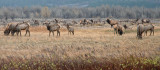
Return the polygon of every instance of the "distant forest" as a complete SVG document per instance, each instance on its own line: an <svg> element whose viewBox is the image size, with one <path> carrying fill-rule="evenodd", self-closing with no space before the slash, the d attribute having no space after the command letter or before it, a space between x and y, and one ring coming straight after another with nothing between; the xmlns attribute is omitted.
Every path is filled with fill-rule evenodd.
<svg viewBox="0 0 160 70"><path fill-rule="evenodd" d="M49 7L49 9L46 5L46 7L37 6L27 7L4 7L0 8L0 19L12 19L14 20L16 18L104 18L112 16L112 17L117 18L125 18L129 19L140 18L160 18L160 8L153 8L137 7L126 7L118 6L114 6L102 5L104 6L94 7L86 7L82 8L72 7Z"/></svg>

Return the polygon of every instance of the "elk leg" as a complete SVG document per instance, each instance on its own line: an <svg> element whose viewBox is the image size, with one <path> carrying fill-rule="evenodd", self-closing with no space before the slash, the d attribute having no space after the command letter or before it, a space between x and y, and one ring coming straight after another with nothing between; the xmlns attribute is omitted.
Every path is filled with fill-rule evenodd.
<svg viewBox="0 0 160 70"><path fill-rule="evenodd" d="M16 34L17 32L17 37L19 33L17 30Z"/></svg>
<svg viewBox="0 0 160 70"><path fill-rule="evenodd" d="M27 30L26 31L25 37L27 34L28 32L30 37L30 32L31 31Z"/></svg>
<svg viewBox="0 0 160 70"><path fill-rule="evenodd" d="M30 31L28 29L29 35L30 37Z"/></svg>
<svg viewBox="0 0 160 70"><path fill-rule="evenodd" d="M148 36L146 35L147 31L146 30L144 33L144 36Z"/></svg>
<svg viewBox="0 0 160 70"><path fill-rule="evenodd" d="M49 31L49 37L51 32L52 31Z"/></svg>
<svg viewBox="0 0 160 70"><path fill-rule="evenodd" d="M20 37L21 35L21 30L19 31L20 33Z"/></svg>
<svg viewBox="0 0 160 70"><path fill-rule="evenodd" d="M116 31L117 37L118 35L118 27Z"/></svg>
<svg viewBox="0 0 160 70"><path fill-rule="evenodd" d="M152 29L150 32L150 37L152 33Z"/></svg>
<svg viewBox="0 0 160 70"><path fill-rule="evenodd" d="M114 36L115 34L115 28L114 30Z"/></svg>
<svg viewBox="0 0 160 70"><path fill-rule="evenodd" d="M68 30L68 34L69 36L69 32Z"/></svg>
<svg viewBox="0 0 160 70"><path fill-rule="evenodd" d="M25 35L25 37L28 31L27 29Z"/></svg>
<svg viewBox="0 0 160 70"><path fill-rule="evenodd" d="M57 29L57 36L59 36L59 31Z"/></svg>
<svg viewBox="0 0 160 70"><path fill-rule="evenodd" d="M146 32L146 37L147 35L147 30Z"/></svg>
<svg viewBox="0 0 160 70"><path fill-rule="evenodd" d="M74 31L72 33L74 36Z"/></svg>
<svg viewBox="0 0 160 70"><path fill-rule="evenodd" d="M154 35L154 29L153 31L153 37Z"/></svg>
<svg viewBox="0 0 160 70"><path fill-rule="evenodd" d="M59 37L60 35L60 31L58 31L59 33Z"/></svg>
<svg viewBox="0 0 160 70"><path fill-rule="evenodd" d="M54 31L52 31L53 37L54 35Z"/></svg>
<svg viewBox="0 0 160 70"><path fill-rule="evenodd" d="M14 36L14 30L11 31L12 36Z"/></svg>

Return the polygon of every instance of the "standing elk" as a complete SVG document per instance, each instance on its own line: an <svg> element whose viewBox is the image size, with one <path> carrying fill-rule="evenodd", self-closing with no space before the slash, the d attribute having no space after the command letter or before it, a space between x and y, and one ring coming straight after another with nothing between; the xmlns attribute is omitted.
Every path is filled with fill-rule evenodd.
<svg viewBox="0 0 160 70"><path fill-rule="evenodd" d="M19 31L21 36L21 30L26 30L26 34L25 34L26 36L27 32L29 32L29 36L30 36L30 32L29 29L30 25L29 22L21 22L23 23L19 22L14 22L7 24L7 26L4 32L4 35L9 35L11 31L12 37L16 31L18 36Z"/></svg>
<svg viewBox="0 0 160 70"><path fill-rule="evenodd" d="M69 26L69 24L66 25L68 31L68 35L72 33L74 36L74 28Z"/></svg>
<svg viewBox="0 0 160 70"><path fill-rule="evenodd" d="M55 22L44 22L43 25L46 25L47 29L49 32L49 37L51 32L52 32L54 37L54 31L57 31L57 36L60 36L60 24L59 26L57 21Z"/></svg>
<svg viewBox="0 0 160 70"><path fill-rule="evenodd" d="M28 32L30 37L30 32L29 28L30 26L29 21L24 21L26 22L18 23L15 27L11 32L11 33L13 36L16 31L18 37L19 32L21 37L21 30L26 30L26 32L25 36L26 36Z"/></svg>
<svg viewBox="0 0 160 70"><path fill-rule="evenodd" d="M112 27L114 27L112 26L118 24L118 21L109 19L108 19L105 21L109 23L108 24L112 25L110 26Z"/></svg>
<svg viewBox="0 0 160 70"><path fill-rule="evenodd" d="M147 32L150 31L150 37L153 32L153 36L154 34L154 26L151 24L147 25L145 25L145 34L143 34L147 36Z"/></svg>
<svg viewBox="0 0 160 70"><path fill-rule="evenodd" d="M147 25L139 24L137 27L137 37L138 39L142 39L142 35L144 31L145 32L147 36L147 31L151 30L150 31L150 35L153 33L154 36L154 26L151 24Z"/></svg>

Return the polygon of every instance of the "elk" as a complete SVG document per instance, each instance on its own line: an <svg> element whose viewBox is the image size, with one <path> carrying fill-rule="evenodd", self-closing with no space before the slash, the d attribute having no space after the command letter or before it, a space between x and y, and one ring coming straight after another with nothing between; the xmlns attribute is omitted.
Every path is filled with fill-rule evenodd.
<svg viewBox="0 0 160 70"><path fill-rule="evenodd" d="M114 27L112 26L118 24L118 21L109 19L108 19L105 21L109 23L108 24L112 25L110 26L112 27Z"/></svg>
<svg viewBox="0 0 160 70"><path fill-rule="evenodd" d="M77 22L73 20L72 23L75 24L79 24Z"/></svg>
<svg viewBox="0 0 160 70"><path fill-rule="evenodd" d="M37 20L33 20L34 24L36 25L40 25L40 22Z"/></svg>
<svg viewBox="0 0 160 70"><path fill-rule="evenodd" d="M131 24L132 22L133 24L138 22L140 20L138 18L134 20L131 20Z"/></svg>
<svg viewBox="0 0 160 70"><path fill-rule="evenodd" d="M150 37L153 32L153 36L154 34L154 26L151 24L148 25L144 25L145 27L145 34L143 34L147 36L147 32L150 31Z"/></svg>
<svg viewBox="0 0 160 70"><path fill-rule="evenodd" d="M68 31L68 35L72 33L74 36L74 28L69 26L69 24L66 25Z"/></svg>
<svg viewBox="0 0 160 70"><path fill-rule="evenodd" d="M52 32L54 37L54 31L57 31L57 36L60 36L60 24L59 26L57 21L55 22L44 22L43 25L46 25L47 29L49 32L49 37L51 32Z"/></svg>
<svg viewBox="0 0 160 70"><path fill-rule="evenodd" d="M127 29L129 27L125 24L123 25L124 29Z"/></svg>
<svg viewBox="0 0 160 70"><path fill-rule="evenodd" d="M118 34L121 35L123 34L123 27L121 25L117 24L115 25L113 25L114 31L114 36L116 32L117 36Z"/></svg>
<svg viewBox="0 0 160 70"><path fill-rule="evenodd" d="M16 26L19 22L10 22L12 23L8 23L5 30L4 31L4 35L6 35L6 36L10 34L10 33Z"/></svg>
<svg viewBox="0 0 160 70"><path fill-rule="evenodd" d="M147 25L139 24L137 27L137 37L138 39L142 39L142 35L144 31L147 35L147 31L151 30L149 31L151 31L150 34L151 36L152 32L154 36L154 26L151 24Z"/></svg>
<svg viewBox="0 0 160 70"><path fill-rule="evenodd" d="M87 23L82 20L80 20L80 25L86 26L84 25Z"/></svg>
<svg viewBox="0 0 160 70"><path fill-rule="evenodd" d="M87 24L91 24L92 27L93 22L92 18L91 20L87 20Z"/></svg>
<svg viewBox="0 0 160 70"><path fill-rule="evenodd" d="M143 19L141 20L143 25L143 23L150 23L150 20L148 19Z"/></svg>
<svg viewBox="0 0 160 70"><path fill-rule="evenodd" d="M30 25L28 21L24 21L26 22L18 23L15 27L11 32L13 36L16 31L18 37L19 32L21 37L21 30L26 30L26 32L25 36L26 36L28 32L30 37L30 30L29 29Z"/></svg>
<svg viewBox="0 0 160 70"><path fill-rule="evenodd" d="M58 22L64 24L68 23L64 20L62 20L60 21Z"/></svg>

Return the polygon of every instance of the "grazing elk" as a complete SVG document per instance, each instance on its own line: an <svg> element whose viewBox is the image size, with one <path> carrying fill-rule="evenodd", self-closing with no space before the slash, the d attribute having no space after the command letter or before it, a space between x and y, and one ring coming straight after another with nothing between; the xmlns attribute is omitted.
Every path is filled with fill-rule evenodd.
<svg viewBox="0 0 160 70"><path fill-rule="evenodd" d="M60 24L59 26L57 21L55 22L44 22L43 25L46 25L47 29L49 32L49 37L51 32L52 32L54 37L54 31L57 31L57 36L60 36Z"/></svg>
<svg viewBox="0 0 160 70"><path fill-rule="evenodd" d="M114 36L116 32L117 36L118 34L121 35L123 34L123 27L121 25L117 24L115 25L113 25L114 31Z"/></svg>
<svg viewBox="0 0 160 70"><path fill-rule="evenodd" d="M69 24L66 25L68 31L68 35L72 33L74 36L74 28L69 26Z"/></svg>
<svg viewBox="0 0 160 70"><path fill-rule="evenodd" d="M118 24L118 21L109 19L108 19L105 21L109 23L108 24L112 25L110 26L112 27L114 27L112 26Z"/></svg>
<svg viewBox="0 0 160 70"><path fill-rule="evenodd" d="M150 37L153 32L153 36L154 34L154 26L151 24L148 25L144 25L145 27L145 34L143 34L147 36L147 32L150 31Z"/></svg>
<svg viewBox="0 0 160 70"><path fill-rule="evenodd" d="M30 37L30 32L29 28L30 26L29 21L24 21L26 22L19 23L14 27L12 31L11 32L13 36L16 31L18 37L19 32L21 37L21 30L26 30L26 32L25 36L26 36L28 32Z"/></svg>
<svg viewBox="0 0 160 70"><path fill-rule="evenodd" d="M10 33L16 26L19 22L11 22L13 23L8 23L5 30L4 31L4 35L6 35L6 36L10 34Z"/></svg>
<svg viewBox="0 0 160 70"><path fill-rule="evenodd" d="M142 35L144 31L145 32L147 36L147 31L151 30L149 31L151 31L150 34L151 36L152 32L154 36L154 26L151 24L147 25L139 24L137 27L137 37L138 39L142 39Z"/></svg>

